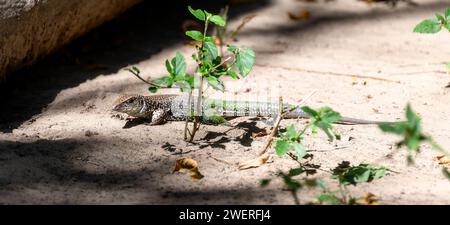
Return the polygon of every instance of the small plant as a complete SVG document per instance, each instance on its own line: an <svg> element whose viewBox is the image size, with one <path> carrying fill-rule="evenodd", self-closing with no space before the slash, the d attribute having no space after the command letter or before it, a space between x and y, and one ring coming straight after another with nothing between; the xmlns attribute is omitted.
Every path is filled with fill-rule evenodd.
<svg viewBox="0 0 450 225"><path fill-rule="evenodd" d="M311 123L302 130L296 130L294 125L290 125L286 128L286 132L280 133L280 139L276 142L275 149L278 156L282 156L287 153L291 150L294 150L296 155L299 159L303 158L306 154L306 149L301 143L308 128L311 128L311 132L314 134L317 133L318 128L328 135L329 141L333 141L335 138L339 140L340 136L336 131L332 125L334 123L341 119L340 113L334 111L328 107L323 107L316 111L309 107L305 106L301 108L304 112L311 116Z"/></svg>
<svg viewBox="0 0 450 225"><path fill-rule="evenodd" d="M438 13L435 14L437 18L427 19L423 21L417 25L416 26L413 31L419 33L435 33L439 32L443 27L449 31L450 31L450 8L447 8L444 14L445 15L442 15Z"/></svg>
<svg viewBox="0 0 450 225"><path fill-rule="evenodd" d="M384 123L379 125L379 127L383 132L392 133L401 136L402 140L396 143L397 148L401 148L402 146L406 146L408 151L408 162L413 163L412 154L420 152L420 143L427 143L431 145L435 149L443 153L447 154L445 150L436 143L431 137L424 134L422 132L421 118L414 112L409 103L406 108L406 117L407 121L398 122L394 123Z"/></svg>
<svg viewBox="0 0 450 225"><path fill-rule="evenodd" d="M402 147L402 146L406 146L408 153L407 159L409 164L413 164L413 160L412 153L420 153L420 143L427 143L433 147L434 149L447 156L450 156L448 152L434 141L431 137L422 133L421 118L414 112L409 104L407 104L406 111L406 117L407 121L392 123L388 123L380 124L379 127L382 131L395 134L401 136L402 140L396 143L398 149ZM445 168L443 168L444 175L450 179L450 175L449 171Z"/></svg>
<svg viewBox="0 0 450 225"><path fill-rule="evenodd" d="M387 173L388 169L384 167L375 166L370 164L360 164L356 166L350 166L350 162L343 162L337 167L333 170L333 174L332 178L338 180L339 186L339 190L334 191L330 190L323 185L320 185L324 192L315 198L321 203L336 204L342 204L351 205L358 204L358 198L352 197L347 188L348 185L353 185L355 186L360 183L367 183L380 178L384 177Z"/></svg>
<svg viewBox="0 0 450 225"><path fill-rule="evenodd" d="M153 82L148 82L140 76L139 68L133 67L128 70L142 81L150 85L149 91L155 93L162 88L178 87L181 91L189 94L189 102L192 100L193 89L198 89L197 98L195 109L189 109L193 117L193 121L186 120L184 136L185 140L191 142L200 126L200 124L203 114L202 109L202 105L204 101L203 91L205 82L214 89L222 92L226 89L220 77L228 75L235 79L248 76L254 64L255 58L255 54L253 50L245 47L241 48L231 45L227 45L227 50L231 53L230 57L223 59L219 54L213 37L208 35L208 31L209 25L214 25L218 27L226 27L226 22L221 16L212 14L205 10L198 9L194 9L189 6L188 9L193 16L197 19L204 22L204 28L203 32L194 30L186 31L186 35L196 41L196 51L192 56L197 66L195 75L186 74L186 64L184 56L179 52L171 61L166 60L165 65L169 74ZM193 128L191 132L188 127L188 122L193 122Z"/></svg>
<svg viewBox="0 0 450 225"><path fill-rule="evenodd" d="M324 186L323 182L319 179L315 179L303 178L299 180L293 178L295 177L305 173L305 174L309 173L305 169L300 167L301 168L298 168L290 169L288 173L283 173L285 172L280 171L277 173L277 177L281 178L283 181L288 190L291 192L295 202L297 205L300 204L300 200L298 197L297 192L304 187L308 187L310 188L318 186ZM264 179L262 180L261 181L261 187L265 187L270 184L271 180L269 179Z"/></svg>
<svg viewBox="0 0 450 225"><path fill-rule="evenodd" d="M301 179L294 179L294 177L304 174L307 176L310 174L314 174L316 169L321 166L305 164L300 160L307 155L306 147L301 144L305 133L310 127L313 134L317 133L318 129L322 130L328 137L329 142L335 138L339 140L340 136L331 124L339 121L341 117L339 113L334 111L328 107L322 107L317 111L305 106L301 109L310 116L310 124L301 130L297 130L294 125L289 125L284 132L280 133L280 137L275 146L275 149L278 156L288 155L299 163L299 167L290 170L288 173L278 172L276 176L281 178L286 186L293 196L296 204L300 203L297 192L304 187L320 187L325 191L316 198L320 203L341 204L357 204L357 198L353 198L347 190L346 186L351 185L355 185L359 183L370 182L375 179L379 179L386 175L388 170L383 167L379 167L369 164L361 164L357 166L350 166L349 163L343 163L333 170L333 174L332 178L337 179L339 183L339 190L333 192L327 188L322 180L316 179L310 179L305 177ZM261 181L261 186L266 186L270 183L271 179L265 179Z"/></svg>

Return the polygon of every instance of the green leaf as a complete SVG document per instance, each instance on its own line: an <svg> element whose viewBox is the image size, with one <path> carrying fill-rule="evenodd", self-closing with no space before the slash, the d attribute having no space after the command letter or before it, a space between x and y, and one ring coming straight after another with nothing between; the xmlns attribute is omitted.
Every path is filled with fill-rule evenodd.
<svg viewBox="0 0 450 225"><path fill-rule="evenodd" d="M393 133L399 135L403 134L406 131L407 127L407 122L397 122L395 123L382 123L377 126L384 132L391 133Z"/></svg>
<svg viewBox="0 0 450 225"><path fill-rule="evenodd" d="M290 145L285 141L284 140L280 140L276 142L275 151L276 149L276 154L280 157L287 153L290 149Z"/></svg>
<svg viewBox="0 0 450 225"><path fill-rule="evenodd" d="M131 68L135 73L140 74L140 70L137 68L139 67L133 66Z"/></svg>
<svg viewBox="0 0 450 225"><path fill-rule="evenodd" d="M183 80L179 80L181 81L176 81L175 84L178 88L179 87L182 92L191 92L192 89L190 88L192 88L190 84L187 81Z"/></svg>
<svg viewBox="0 0 450 225"><path fill-rule="evenodd" d="M438 13L434 14L436 15L436 17L441 24L444 24L446 21L446 19L444 18L445 17Z"/></svg>
<svg viewBox="0 0 450 225"><path fill-rule="evenodd" d="M302 185L297 181L292 179L288 176L283 176L284 183L289 187L295 190L296 189L298 189L302 187Z"/></svg>
<svg viewBox="0 0 450 225"><path fill-rule="evenodd" d="M295 126L291 124L292 125L289 125L286 129L286 134L289 139L291 139L295 138L295 137L297 133L295 129Z"/></svg>
<svg viewBox="0 0 450 225"><path fill-rule="evenodd" d="M249 74L254 64L255 60L255 54L253 50L249 48L243 48L242 50L241 48L236 56L236 61L235 63L237 67L240 72L241 76L245 77L246 76Z"/></svg>
<svg viewBox="0 0 450 225"><path fill-rule="evenodd" d="M186 33L185 34L193 39L197 41L203 41L204 37L202 33L198 31L194 30L190 31L186 31Z"/></svg>
<svg viewBox="0 0 450 225"><path fill-rule="evenodd" d="M357 166L350 166L347 164L340 164L337 168L333 169L333 173L334 177L338 179L340 184L346 185L350 184L355 185L359 183L371 182L372 180L379 179L385 176L387 171L386 167L379 167L369 164L360 164Z"/></svg>
<svg viewBox="0 0 450 225"><path fill-rule="evenodd" d="M217 48L215 44L212 42L204 42L203 44L203 48L206 50L207 54L207 56L209 56L211 60L213 60L217 58L218 54Z"/></svg>
<svg viewBox="0 0 450 225"><path fill-rule="evenodd" d="M440 31L442 26L438 20L434 19L427 19L418 24L414 29L413 32L422 33L436 33Z"/></svg>
<svg viewBox="0 0 450 225"><path fill-rule="evenodd" d="M406 117L410 126L414 126L420 121L420 117L414 112L413 111L410 104L408 102L406 109Z"/></svg>
<svg viewBox="0 0 450 225"><path fill-rule="evenodd" d="M198 19L202 21L205 21L206 17L206 16L203 10L199 9L195 10L190 7L192 6L188 6L188 9L192 15L193 15Z"/></svg>
<svg viewBox="0 0 450 225"><path fill-rule="evenodd" d="M322 121L329 124L337 122L341 119L341 115L337 112L333 111L330 107L323 107L319 109L319 113L321 116Z"/></svg>
<svg viewBox="0 0 450 225"><path fill-rule="evenodd" d="M445 28L450 31L450 21L444 25ZM450 19L449 18L449 20L450 20Z"/></svg>
<svg viewBox="0 0 450 225"><path fill-rule="evenodd" d="M442 173L443 171L444 176L449 179L450 179L450 173L448 169L444 168L443 167Z"/></svg>
<svg viewBox="0 0 450 225"><path fill-rule="evenodd" d="M260 185L261 187L265 187L269 185L271 181L270 179L264 179L260 181Z"/></svg>
<svg viewBox="0 0 450 225"><path fill-rule="evenodd" d="M155 86L151 86L147 89L150 91L148 92L155 93L158 91L158 87Z"/></svg>
<svg viewBox="0 0 450 225"><path fill-rule="evenodd" d="M322 203L327 203L335 205L340 205L341 203L341 201L336 195L332 194L322 194L317 197L317 200Z"/></svg>
<svg viewBox="0 0 450 225"><path fill-rule="evenodd" d="M160 79L159 79L154 82L156 85L163 86L171 87L173 83L173 78L168 76L165 76Z"/></svg>
<svg viewBox="0 0 450 225"><path fill-rule="evenodd" d="M287 176L294 177L292 176L297 176L303 173L305 171L301 168L293 168L295 169L291 169L289 172L289 175Z"/></svg>
<svg viewBox="0 0 450 225"><path fill-rule="evenodd" d="M228 45L228 46L227 50L233 53L235 53L239 50L236 46L232 45Z"/></svg>
<svg viewBox="0 0 450 225"><path fill-rule="evenodd" d="M316 178L316 182L319 187L324 190L327 190L326 186L323 180L317 179Z"/></svg>
<svg viewBox="0 0 450 225"><path fill-rule="evenodd" d="M173 68L171 66L169 60L166 60L165 63L166 69L172 77L173 76L174 76Z"/></svg>
<svg viewBox="0 0 450 225"><path fill-rule="evenodd" d="M179 52L177 52L176 55L176 57L172 59L173 72L175 76L184 76L186 71L187 65L186 65L184 56Z"/></svg>
<svg viewBox="0 0 450 225"><path fill-rule="evenodd" d="M310 116L314 118L315 117L317 117L318 113L318 112L307 106L303 106L302 108L301 106L302 111L309 115Z"/></svg>
<svg viewBox="0 0 450 225"><path fill-rule="evenodd" d="M450 21L450 8L447 8L444 14L447 21Z"/></svg>
<svg viewBox="0 0 450 225"><path fill-rule="evenodd" d="M214 15L210 17L210 21L215 24L221 27L224 27L226 23L224 19L220 16L218 15Z"/></svg>
<svg viewBox="0 0 450 225"><path fill-rule="evenodd" d="M235 79L239 79L239 77L237 73L235 71L231 70L231 69L230 67L228 71L227 69L227 72L231 77Z"/></svg>
<svg viewBox="0 0 450 225"><path fill-rule="evenodd" d="M222 92L224 91L224 87L223 82L219 79L213 76L210 76L206 77L208 84L214 88L216 90L222 91Z"/></svg>
<svg viewBox="0 0 450 225"><path fill-rule="evenodd" d="M298 143L294 144L293 143L293 147L299 159L303 158L306 154L306 150L304 146L302 144Z"/></svg>

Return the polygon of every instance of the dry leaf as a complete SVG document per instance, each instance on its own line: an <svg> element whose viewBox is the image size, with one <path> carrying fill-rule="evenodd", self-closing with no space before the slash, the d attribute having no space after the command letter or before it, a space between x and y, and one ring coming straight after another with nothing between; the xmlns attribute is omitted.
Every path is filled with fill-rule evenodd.
<svg viewBox="0 0 450 225"><path fill-rule="evenodd" d="M305 10L303 10L298 13L299 14L294 14L290 12L287 13L290 19L293 20L306 20L310 18L310 12Z"/></svg>
<svg viewBox="0 0 450 225"><path fill-rule="evenodd" d="M175 167L172 173L188 171L193 181L195 181L203 178L204 176L199 172L198 167L198 163L194 160L190 158L181 158L176 161Z"/></svg>
<svg viewBox="0 0 450 225"><path fill-rule="evenodd" d="M366 193L365 197L360 200L361 204L370 205L378 205L379 197L373 194L373 193L367 192L369 193Z"/></svg>
<svg viewBox="0 0 450 225"><path fill-rule="evenodd" d="M449 159L444 155L440 155L442 156L437 156L436 158L439 162L439 164L450 164L450 159Z"/></svg>
<svg viewBox="0 0 450 225"><path fill-rule="evenodd" d="M267 130L264 129L264 130L260 132L252 133L252 137L254 138L266 136L269 134Z"/></svg>
<svg viewBox="0 0 450 225"><path fill-rule="evenodd" d="M249 169L250 168L254 168L258 167L263 164L266 163L269 158L269 155L266 153L264 153L264 154L255 159L242 163L240 163L238 168L241 170Z"/></svg>

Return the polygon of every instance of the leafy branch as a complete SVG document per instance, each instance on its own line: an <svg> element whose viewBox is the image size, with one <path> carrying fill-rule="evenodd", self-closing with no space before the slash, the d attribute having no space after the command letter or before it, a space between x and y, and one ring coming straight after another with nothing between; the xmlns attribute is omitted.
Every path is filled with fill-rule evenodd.
<svg viewBox="0 0 450 225"><path fill-rule="evenodd" d="M239 47L232 45L228 45L227 49L232 55L224 60L221 55L218 54L217 47L212 36L208 36L208 29L210 24L219 27L226 27L226 20L219 15L215 15L205 10L197 9L188 6L189 12L197 19L204 22L204 27L203 32L192 30L186 31L186 35L198 43L195 47L196 51L192 56L197 66L196 71L194 75L188 74L186 72L187 65L184 57L181 53L177 52L175 57L170 61L166 59L165 64L168 74L153 82L147 81L140 76L140 70L136 67L127 70L139 79L149 85L149 92L155 93L162 88L167 88L178 87L181 92L185 92L189 94L188 106L190 106L193 99L193 89L198 89L197 98L195 109L187 109L187 115L184 134L184 139L189 142L192 142L197 131L200 127L203 117L202 107L204 99L203 95L205 82L214 89L221 92L225 91L225 87L221 77L227 75L235 79L245 77L250 73L255 61L255 53L251 48ZM192 118L193 126L192 132L189 130L188 125Z"/></svg>

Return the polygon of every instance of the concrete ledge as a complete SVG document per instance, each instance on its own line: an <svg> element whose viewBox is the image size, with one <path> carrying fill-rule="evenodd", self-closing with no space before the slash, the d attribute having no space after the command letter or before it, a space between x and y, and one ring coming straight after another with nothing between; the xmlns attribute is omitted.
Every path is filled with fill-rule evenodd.
<svg viewBox="0 0 450 225"><path fill-rule="evenodd" d="M103 23L113 18L127 9L139 2L141 0L30 0L0 0L0 80L8 73L13 71L21 67L31 64L37 60L51 53L83 34Z"/></svg>

